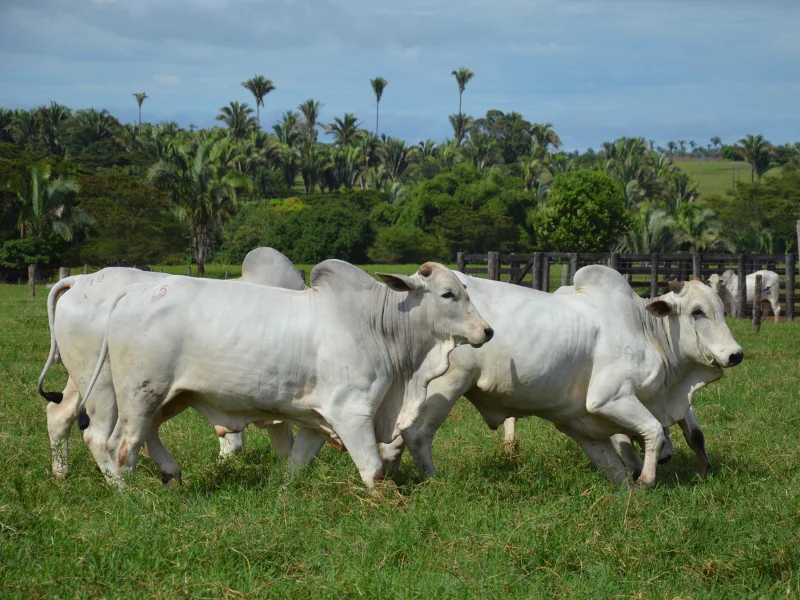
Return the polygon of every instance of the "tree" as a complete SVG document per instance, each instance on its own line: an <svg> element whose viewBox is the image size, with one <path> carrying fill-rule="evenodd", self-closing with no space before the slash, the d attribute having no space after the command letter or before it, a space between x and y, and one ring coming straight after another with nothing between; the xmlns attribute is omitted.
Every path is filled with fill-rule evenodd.
<svg viewBox="0 0 800 600"><path fill-rule="evenodd" d="M712 144L715 149L719 147L721 152L722 146L721 138L718 136L714 136L710 138L711 145Z"/></svg>
<svg viewBox="0 0 800 600"><path fill-rule="evenodd" d="M472 117L460 113L458 114L449 115L449 120L454 132L455 145L457 149L459 147L471 129L473 121Z"/></svg>
<svg viewBox="0 0 800 600"><path fill-rule="evenodd" d="M462 66L455 70L451 73L456 79L459 91L459 108L458 115L461 116L462 112L462 99L463 93L468 82L473 78L475 74L467 68Z"/></svg>
<svg viewBox="0 0 800 600"><path fill-rule="evenodd" d="M354 114L346 112L343 118L335 117L333 122L326 127L326 133L333 135L335 142L340 148L344 148L357 140L359 134L359 124Z"/></svg>
<svg viewBox="0 0 800 600"><path fill-rule="evenodd" d="M385 87L388 85L388 81L379 76L370 80L372 88L376 98L376 124L375 135L378 136L379 124L379 106Z"/></svg>
<svg viewBox="0 0 800 600"><path fill-rule="evenodd" d="M418 161L417 151L415 147L408 147L403 140L389 137L386 141L378 150L380 159L392 181L396 182L405 171L409 165Z"/></svg>
<svg viewBox="0 0 800 600"><path fill-rule="evenodd" d="M304 127L308 136L315 140L317 137L316 125L319 118L319 114L323 105L321 102L309 99L299 105L298 109L304 117Z"/></svg>
<svg viewBox="0 0 800 600"><path fill-rule="evenodd" d="M505 164L516 163L520 156L527 155L530 151L532 138L530 134L531 124L519 113L513 111L506 114L498 110L489 110L484 118L476 119L473 123L472 128L473 134L477 131L487 134L496 143Z"/></svg>
<svg viewBox="0 0 800 600"><path fill-rule="evenodd" d="M141 117L141 108L144 101L149 96L145 93L133 93L136 99L138 107L138 119L139 127L140 129L142 124Z"/></svg>
<svg viewBox="0 0 800 600"><path fill-rule="evenodd" d="M148 178L155 186L167 192L179 217L188 224L189 235L194 252L199 276L205 276L204 266L216 230L231 218L236 202L238 189L250 189L250 179L242 174L228 169L220 159L229 141L224 140L207 140L197 143L189 141L176 144L174 153L165 159L160 160L149 169Z"/></svg>
<svg viewBox="0 0 800 600"><path fill-rule="evenodd" d="M254 77L246 81L242 82L242 86L249 90L253 95L256 101L256 109L257 115L256 119L258 128L260 129L260 111L259 107L264 105L263 99L267 94L276 89L272 81L266 78L262 75L255 75Z"/></svg>
<svg viewBox="0 0 800 600"><path fill-rule="evenodd" d="M756 135L748 134L746 137L739 140L740 146L736 148L737 153L751 166L751 184L754 179L754 174L760 180L764 173L769 169L772 152L772 145L760 134Z"/></svg>
<svg viewBox="0 0 800 600"><path fill-rule="evenodd" d="M552 123L534 123L531 129L531 135L534 145L534 156L542 157L549 152L550 145L556 150L561 147L562 143L559 137L553 128Z"/></svg>
<svg viewBox="0 0 800 600"><path fill-rule="evenodd" d="M76 228L91 224L93 220L87 213L73 207L73 201L80 188L75 181L62 178L52 179L52 167L48 161L42 160L30 166L30 178L14 177L5 183L5 188L17 196L20 207L17 224L21 240L28 240L18 245L22 256L28 256L29 264L29 278L33 278L37 264L54 249L48 242L48 238L55 234L65 241L72 241ZM35 290L31 280L31 291L34 296Z"/></svg>
<svg viewBox="0 0 800 600"><path fill-rule="evenodd" d="M714 250L731 252L735 250L732 244L721 235L721 226L713 210L706 208L702 208L692 204L683 204L678 211L675 220L677 236L685 248L692 252L713 252Z"/></svg>
<svg viewBox="0 0 800 600"><path fill-rule="evenodd" d="M229 135L236 140L245 137L250 131L256 127L256 119L252 117L252 110L247 103L240 103L237 101L232 101L229 105L220 108L220 114L217 115L216 120L224 122L229 129Z"/></svg>
<svg viewBox="0 0 800 600"><path fill-rule="evenodd" d="M564 252L605 252L613 248L622 233L628 230L629 217L621 184L610 176L601 172L580 170L556 174L546 201L533 211L530 219L536 232L538 246L543 249Z"/></svg>

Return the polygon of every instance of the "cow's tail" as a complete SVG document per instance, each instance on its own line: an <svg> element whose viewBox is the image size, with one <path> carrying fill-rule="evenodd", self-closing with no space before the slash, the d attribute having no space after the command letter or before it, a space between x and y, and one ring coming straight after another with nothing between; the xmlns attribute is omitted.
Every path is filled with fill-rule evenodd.
<svg viewBox="0 0 800 600"><path fill-rule="evenodd" d="M40 395L48 401L58 404L62 401L64 395L60 392L49 392L44 390L44 381L49 370L54 362L57 351L57 345L54 328L55 310L55 305L60 294L69 289L74 285L77 280L78 276L71 276L63 279L54 284L49 293L48 297L47 306L50 334L51 342L49 355L43 370L38 381L38 391Z"/></svg>
<svg viewBox="0 0 800 600"><path fill-rule="evenodd" d="M107 355L108 347L108 337L109 327L114 309L119 300L127 294L126 290L117 295L110 307L106 328L96 368L88 385L85 392L82 397L79 404L78 425L81 430L85 430L90 425L90 420L88 415L85 410L85 405L98 378L102 370Z"/></svg>

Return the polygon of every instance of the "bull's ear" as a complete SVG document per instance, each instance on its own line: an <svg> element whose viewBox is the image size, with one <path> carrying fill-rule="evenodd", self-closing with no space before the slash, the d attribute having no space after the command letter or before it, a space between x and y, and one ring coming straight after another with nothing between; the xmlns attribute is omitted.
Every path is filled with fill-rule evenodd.
<svg viewBox="0 0 800 600"><path fill-rule="evenodd" d="M389 286L392 290L400 292L410 292L418 287L412 277L394 274L380 273L375 272L375 275L381 278L381 280Z"/></svg>
<svg viewBox="0 0 800 600"><path fill-rule="evenodd" d="M649 303L646 308L650 313L658 317L665 317L671 314L673 309L672 305L668 302L662 299L658 299Z"/></svg>

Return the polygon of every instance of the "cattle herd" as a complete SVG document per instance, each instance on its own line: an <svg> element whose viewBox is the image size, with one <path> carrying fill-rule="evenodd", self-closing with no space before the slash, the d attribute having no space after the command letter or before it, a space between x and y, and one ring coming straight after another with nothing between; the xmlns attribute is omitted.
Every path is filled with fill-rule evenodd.
<svg viewBox="0 0 800 600"><path fill-rule="evenodd" d="M327 259L312 270L309 288L289 260L274 249L260 248L246 256L239 281L208 280L116 267L63 279L51 288L47 305L51 336L51 351L39 382L39 393L48 400L47 415L54 477L68 476L68 437L75 420L107 481L124 486L124 473L134 471L143 444L166 483L180 479L180 468L159 438L159 425L192 406L210 422L219 437L221 458L242 451L244 429L250 422L267 430L277 456L288 460L288 476L313 460L326 441L348 452L368 488L397 466L406 447L423 475L435 474L431 441L459 397L466 396L493 430L510 418L538 415L575 440L598 469L614 484L655 485L657 463L669 459L673 451L667 428L678 422L704 476L711 471L702 431L692 410L692 395L743 360L743 352L725 323L725 310L730 311L732 275L712 276L708 286L699 280L671 282L669 294L641 300L617 271L598 265L584 267L574 275L574 283L553 294L464 275L436 263L426 263L412 276L378 274L383 284L349 263ZM63 393L44 391L44 379L58 354L70 376ZM765 288L778 286L762 273Z"/></svg>

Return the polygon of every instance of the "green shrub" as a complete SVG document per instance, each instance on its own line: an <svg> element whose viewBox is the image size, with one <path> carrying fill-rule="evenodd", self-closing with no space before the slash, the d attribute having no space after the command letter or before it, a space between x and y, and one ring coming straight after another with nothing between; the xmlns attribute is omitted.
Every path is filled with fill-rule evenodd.
<svg viewBox="0 0 800 600"><path fill-rule="evenodd" d="M374 245L369 249L368 256L370 261L376 263L420 263L432 260L442 260L446 255L446 249L436 237L426 233L421 229L412 225L395 225L379 231Z"/></svg>

